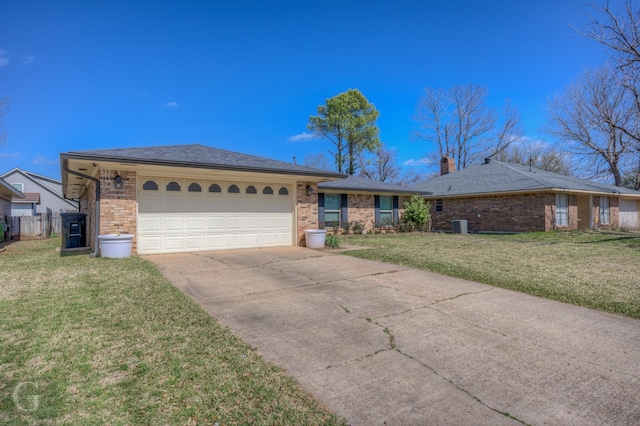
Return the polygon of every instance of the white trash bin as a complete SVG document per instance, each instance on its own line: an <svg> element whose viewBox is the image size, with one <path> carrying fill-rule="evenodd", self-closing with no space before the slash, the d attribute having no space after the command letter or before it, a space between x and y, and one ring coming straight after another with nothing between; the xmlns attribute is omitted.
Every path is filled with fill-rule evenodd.
<svg viewBox="0 0 640 426"><path fill-rule="evenodd" d="M305 231L306 247L314 249L322 249L325 245L326 234L326 230L322 229L310 229Z"/></svg>
<svg viewBox="0 0 640 426"><path fill-rule="evenodd" d="M107 234L98 236L99 244L100 256L110 258L123 258L130 257L132 248L132 241L135 235L131 234Z"/></svg>

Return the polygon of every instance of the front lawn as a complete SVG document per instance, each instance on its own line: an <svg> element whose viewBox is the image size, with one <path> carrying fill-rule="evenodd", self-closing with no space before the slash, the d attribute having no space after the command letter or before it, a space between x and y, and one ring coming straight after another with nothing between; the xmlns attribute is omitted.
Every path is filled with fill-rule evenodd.
<svg viewBox="0 0 640 426"><path fill-rule="evenodd" d="M124 259L91 259L88 255L62 256L54 250L60 243L59 239L13 243L0 256L0 424L114 424L231 425L238 424L345 424L342 420L325 408L280 369L270 364L170 284L148 261L135 257Z"/></svg>
<svg viewBox="0 0 640 426"><path fill-rule="evenodd" d="M351 256L400 264L519 291L534 295L640 319L640 234L575 232L568 233L550 232L546 233L527 233L512 235L491 235L475 234L469 235L432 233L420 235L378 235L356 236L344 239L344 243L374 247L372 249L344 252Z"/></svg>

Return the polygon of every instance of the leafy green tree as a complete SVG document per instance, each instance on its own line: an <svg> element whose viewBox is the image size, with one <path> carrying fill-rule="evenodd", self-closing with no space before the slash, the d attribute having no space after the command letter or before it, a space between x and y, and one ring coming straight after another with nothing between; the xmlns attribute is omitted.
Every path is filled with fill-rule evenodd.
<svg viewBox="0 0 640 426"><path fill-rule="evenodd" d="M425 202L422 196L414 194L409 201L405 201L403 205L404 207L404 212L401 219L402 223L413 229L422 229L426 223L430 220L430 205Z"/></svg>
<svg viewBox="0 0 640 426"><path fill-rule="evenodd" d="M379 140L379 129L376 123L379 113L360 91L356 89L350 89L347 91L339 94L332 98L326 100L326 104L318 106L318 115L309 117L308 129L330 140L335 146L335 152L330 152L334 158L337 172L354 175L358 167L358 160L362 151L374 152L381 144Z"/></svg>

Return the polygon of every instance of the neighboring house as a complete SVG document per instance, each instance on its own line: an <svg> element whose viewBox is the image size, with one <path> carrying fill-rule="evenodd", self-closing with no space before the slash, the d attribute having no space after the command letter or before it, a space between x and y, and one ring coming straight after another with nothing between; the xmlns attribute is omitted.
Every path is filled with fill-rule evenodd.
<svg viewBox="0 0 640 426"><path fill-rule="evenodd" d="M359 222L363 227L365 231L369 232L375 227L387 224L397 224L402 215L404 202L409 200L413 194L426 195L430 192L420 191L415 189L350 175L349 178L327 182L318 183L318 219L320 224L332 228L350 222Z"/></svg>
<svg viewBox="0 0 640 426"><path fill-rule="evenodd" d="M64 198L62 194L62 185L61 181L34 173L22 170L18 168L14 168L0 176L3 179L25 195L25 199L13 199L11 216L31 216L37 214L46 214L48 208L55 214L60 212L75 211L79 210L76 202Z"/></svg>
<svg viewBox="0 0 640 426"><path fill-rule="evenodd" d="M513 163L506 163L488 159L482 164L473 165L456 172L453 159L445 157L441 161L441 175L416 186L420 190L432 192L424 198L431 203L432 230L452 230L451 220L467 220L469 232L511 232L546 231L557 229L638 228L640 222L639 213L640 192L620 187L588 181Z"/></svg>
<svg viewBox="0 0 640 426"><path fill-rule="evenodd" d="M124 233L135 234L133 250L140 254L255 247L304 245L304 230L318 228L318 182L341 179L346 175L294 164L194 144L169 146L97 150L61 153L62 177L62 191L65 197L80 200L80 211L87 214L87 237L95 251L95 228L101 234ZM96 219L96 206L100 215Z"/></svg>

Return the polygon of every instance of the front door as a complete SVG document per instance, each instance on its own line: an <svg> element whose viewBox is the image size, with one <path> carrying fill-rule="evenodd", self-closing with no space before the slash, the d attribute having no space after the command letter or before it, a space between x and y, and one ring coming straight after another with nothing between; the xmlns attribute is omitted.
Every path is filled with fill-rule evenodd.
<svg viewBox="0 0 640 426"><path fill-rule="evenodd" d="M577 197L578 217L578 229L591 229L591 196L581 195Z"/></svg>

